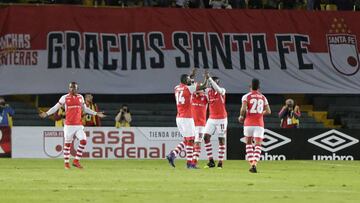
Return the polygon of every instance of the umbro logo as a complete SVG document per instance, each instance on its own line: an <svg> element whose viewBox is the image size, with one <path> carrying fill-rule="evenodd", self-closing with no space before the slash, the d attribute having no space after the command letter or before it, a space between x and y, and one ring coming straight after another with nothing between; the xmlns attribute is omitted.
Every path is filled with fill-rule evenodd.
<svg viewBox="0 0 360 203"><path fill-rule="evenodd" d="M331 130L326 132L309 139L308 138L308 142L333 153L348 147L355 144L359 142L359 140L352 137L346 134L341 132L334 129Z"/></svg>
<svg viewBox="0 0 360 203"><path fill-rule="evenodd" d="M282 135L267 129L265 129L263 142L262 143L262 149L264 152L268 152L272 150L288 143L291 142L291 139L286 137ZM240 139L242 140L241 141L245 143L245 137L244 137Z"/></svg>

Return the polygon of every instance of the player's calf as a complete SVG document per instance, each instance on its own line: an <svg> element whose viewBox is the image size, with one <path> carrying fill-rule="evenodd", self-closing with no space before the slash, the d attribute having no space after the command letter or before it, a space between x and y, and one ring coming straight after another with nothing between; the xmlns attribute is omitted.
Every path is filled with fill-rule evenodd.
<svg viewBox="0 0 360 203"><path fill-rule="evenodd" d="M200 143L196 142L194 145L193 161L193 164L196 166L198 162L201 150Z"/></svg>
<svg viewBox="0 0 360 203"><path fill-rule="evenodd" d="M70 157L70 152L72 144L69 142L68 142L64 143L63 151L64 157L64 159L65 169L69 169L70 167L69 161Z"/></svg>
<svg viewBox="0 0 360 203"><path fill-rule="evenodd" d="M186 138L185 149L186 147L186 152L187 166L192 165L193 165L193 160L194 144L194 137L186 137L185 140Z"/></svg>

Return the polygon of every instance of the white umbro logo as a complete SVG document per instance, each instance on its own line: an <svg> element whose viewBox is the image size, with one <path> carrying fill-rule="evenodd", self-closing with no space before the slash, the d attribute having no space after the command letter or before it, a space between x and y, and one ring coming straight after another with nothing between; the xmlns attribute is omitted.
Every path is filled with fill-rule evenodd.
<svg viewBox="0 0 360 203"><path fill-rule="evenodd" d="M262 143L262 150L266 152L270 151L273 149L277 148L290 142L291 142L291 139L277 133L267 129L265 129L264 135L264 139ZM245 143L245 137L244 137L240 139L242 140L241 141Z"/></svg>
<svg viewBox="0 0 360 203"><path fill-rule="evenodd" d="M359 140L352 137L348 135L338 131L334 129L331 130L326 132L309 139L308 138L308 142L322 148L331 152L336 152L343 149L355 144L359 142Z"/></svg>

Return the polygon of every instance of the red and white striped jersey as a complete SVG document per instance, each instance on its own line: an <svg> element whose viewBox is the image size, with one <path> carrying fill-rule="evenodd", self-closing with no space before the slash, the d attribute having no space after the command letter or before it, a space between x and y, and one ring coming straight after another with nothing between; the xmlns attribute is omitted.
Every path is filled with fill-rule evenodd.
<svg viewBox="0 0 360 203"><path fill-rule="evenodd" d="M177 106L177 117L180 118L193 118L191 110L191 98L192 94L196 91L197 87L197 84L187 85L181 83L174 88L175 93L175 97Z"/></svg>
<svg viewBox="0 0 360 203"><path fill-rule="evenodd" d="M264 127L263 112L265 108L266 105L268 105L268 101L264 95L257 91L251 91L243 96L242 99L242 103L246 103L247 105L246 114L244 124L244 126L259 126Z"/></svg>
<svg viewBox="0 0 360 203"><path fill-rule="evenodd" d="M206 124L206 120L207 108L208 100L206 94L202 91L198 92L195 92L192 96L192 106L191 104L192 109L192 113L195 124L195 126L205 126Z"/></svg>
<svg viewBox="0 0 360 203"><path fill-rule="evenodd" d="M65 107L66 116L65 117L65 125L82 125L82 107L84 104L84 99L82 95L78 94L74 95L68 94L64 95L63 95L58 102L60 105L64 105Z"/></svg>
<svg viewBox="0 0 360 203"><path fill-rule="evenodd" d="M206 89L206 90L209 102L209 118L214 119L222 119L227 118L227 113L225 105L225 101L226 97L225 94L225 90L224 88L224 93L223 95L219 93L211 88Z"/></svg>

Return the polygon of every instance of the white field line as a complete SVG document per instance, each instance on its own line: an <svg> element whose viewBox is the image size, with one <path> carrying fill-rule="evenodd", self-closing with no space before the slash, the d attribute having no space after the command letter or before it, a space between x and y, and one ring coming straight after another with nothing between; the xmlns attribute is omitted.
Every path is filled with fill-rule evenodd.
<svg viewBox="0 0 360 203"><path fill-rule="evenodd" d="M360 163L359 166L349 165L345 164L331 163L322 163L322 161L316 161L315 165L316 164L317 165L332 166L343 167L356 168L360 168ZM305 161L298 161L299 163L310 164L314 165L314 163L313 162Z"/></svg>
<svg viewBox="0 0 360 203"><path fill-rule="evenodd" d="M262 189L264 190L258 189L245 189L247 188L239 189L241 188L233 189L226 189L212 188L208 188L207 191L215 192L269 192L274 193L272 192L299 193L333 193L356 194L360 194L360 191L338 190L331 190L311 189ZM126 188L106 188L108 189L100 188L85 188L78 187L74 188L56 188L48 189L34 188L20 189L16 189L16 191L55 191L53 190L59 191L59 192L64 190L69 191L99 191L106 192L110 191L115 192L127 192L131 191L146 192L174 192L174 190L172 189L167 189L163 188L159 189L144 188L130 188L132 189ZM186 192L189 190L183 190L178 188L177 187L176 192ZM6 189L4 190L0 190L1 191L8 191L12 189Z"/></svg>

